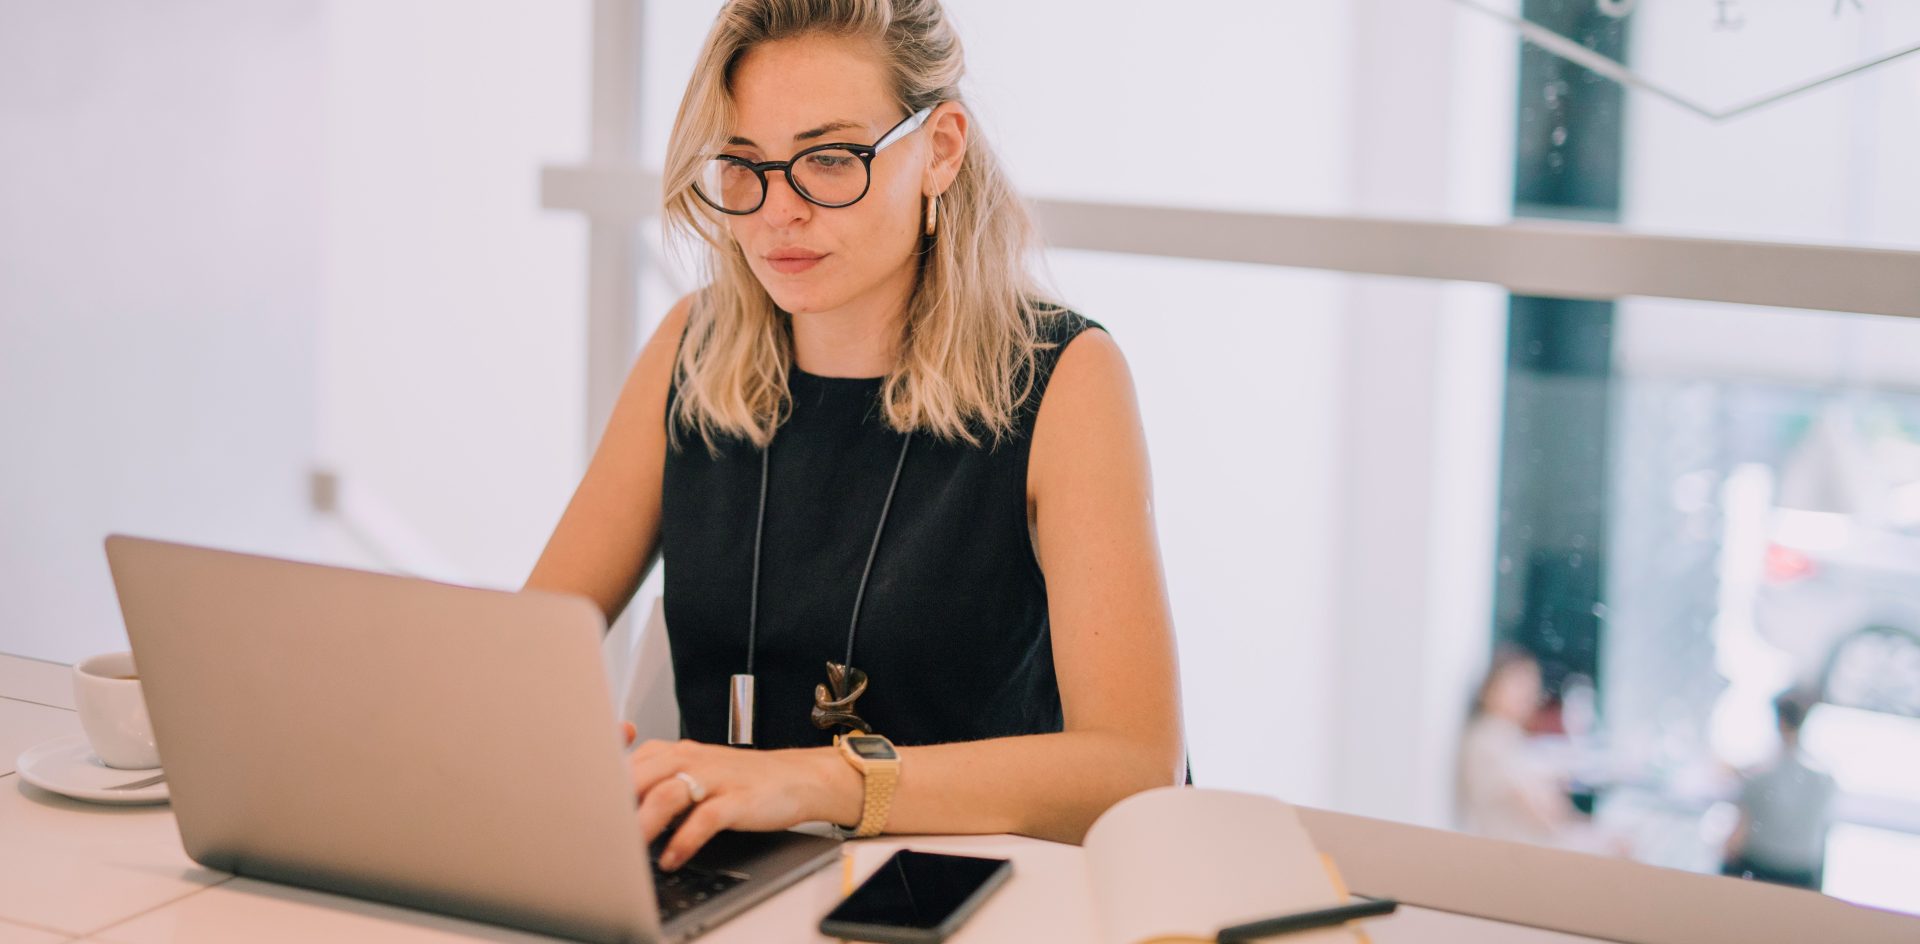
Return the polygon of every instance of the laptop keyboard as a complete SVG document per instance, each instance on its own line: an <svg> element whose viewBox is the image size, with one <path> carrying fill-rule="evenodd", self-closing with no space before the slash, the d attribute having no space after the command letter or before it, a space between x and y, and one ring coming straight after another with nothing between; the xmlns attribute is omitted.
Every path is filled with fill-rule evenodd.
<svg viewBox="0 0 1920 944"><path fill-rule="evenodd" d="M662 871L656 863L653 870L653 880L657 898L660 920L664 923L692 908L705 903L746 880L747 876L737 872L706 869L692 863L683 864L677 870L670 872Z"/></svg>

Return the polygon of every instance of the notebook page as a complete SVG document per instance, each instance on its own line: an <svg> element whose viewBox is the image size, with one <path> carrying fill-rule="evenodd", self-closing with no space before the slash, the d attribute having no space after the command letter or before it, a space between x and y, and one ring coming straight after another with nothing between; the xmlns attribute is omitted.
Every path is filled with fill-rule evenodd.
<svg viewBox="0 0 1920 944"><path fill-rule="evenodd" d="M1273 798L1238 792L1170 786L1139 794L1120 802L1097 821L1086 838L1084 848L1104 944L1209 941L1224 926L1345 903L1291 806ZM1287 944L1352 944L1356 939L1351 930L1331 928L1288 935Z"/></svg>

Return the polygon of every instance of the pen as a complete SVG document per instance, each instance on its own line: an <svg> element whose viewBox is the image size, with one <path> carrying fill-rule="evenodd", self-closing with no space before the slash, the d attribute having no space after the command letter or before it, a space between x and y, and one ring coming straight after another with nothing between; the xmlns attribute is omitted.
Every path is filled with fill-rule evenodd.
<svg viewBox="0 0 1920 944"><path fill-rule="evenodd" d="M1269 936L1336 925L1355 919L1390 914L1397 908L1398 902L1390 899L1376 899L1337 907L1281 916L1237 925L1221 929L1215 940L1221 944L1238 944Z"/></svg>

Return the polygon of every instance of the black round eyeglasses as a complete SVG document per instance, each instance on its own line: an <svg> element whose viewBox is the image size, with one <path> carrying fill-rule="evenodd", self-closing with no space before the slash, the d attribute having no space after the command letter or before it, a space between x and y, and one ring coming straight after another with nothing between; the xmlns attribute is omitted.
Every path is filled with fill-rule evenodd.
<svg viewBox="0 0 1920 944"><path fill-rule="evenodd" d="M928 106L904 118L872 145L838 143L820 144L801 151L786 161L755 162L735 155L716 155L706 160L692 188L702 201L722 213L744 216L755 212L765 203L769 172L782 171L795 192L810 203L827 208L847 207L864 197L871 184L871 162L880 151L918 129L926 120L935 106Z"/></svg>

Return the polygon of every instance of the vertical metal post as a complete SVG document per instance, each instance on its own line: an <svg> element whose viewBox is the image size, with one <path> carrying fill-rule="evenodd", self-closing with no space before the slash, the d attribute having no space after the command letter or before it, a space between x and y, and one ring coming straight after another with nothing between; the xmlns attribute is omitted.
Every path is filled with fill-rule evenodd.
<svg viewBox="0 0 1920 944"><path fill-rule="evenodd" d="M582 467L589 460L602 437L638 347L638 288L642 246L635 221L589 214L586 356L586 424ZM638 166L641 155L641 59L644 0L594 0L592 23L590 164L601 166ZM611 627L604 647L613 663L623 669L633 657L634 619L631 606Z"/></svg>
<svg viewBox="0 0 1920 944"><path fill-rule="evenodd" d="M641 244L634 223L589 217L588 284L586 454L590 457L607 423L638 347L638 290ZM592 26L590 163L605 166L628 166L640 163L641 51L644 0L594 0Z"/></svg>

